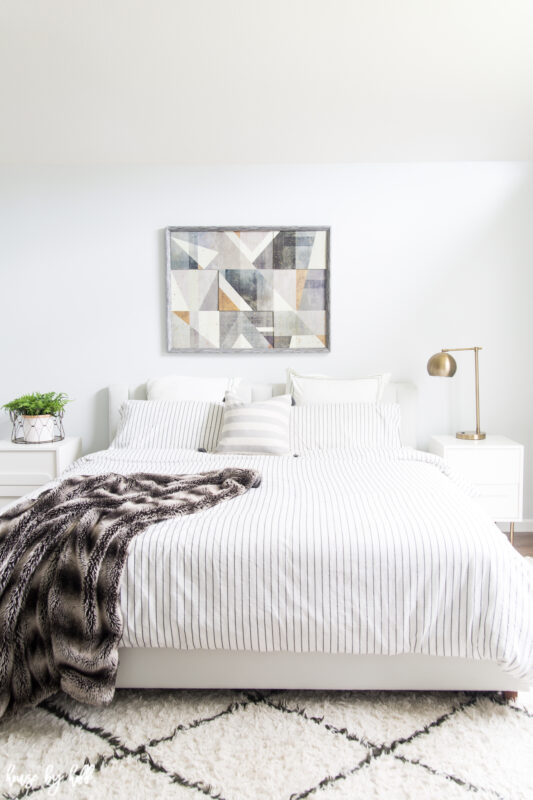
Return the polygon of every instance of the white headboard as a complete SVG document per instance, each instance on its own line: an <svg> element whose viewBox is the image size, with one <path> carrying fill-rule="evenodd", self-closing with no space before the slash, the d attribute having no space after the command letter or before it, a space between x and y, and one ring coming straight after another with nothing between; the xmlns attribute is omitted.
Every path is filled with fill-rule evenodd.
<svg viewBox="0 0 533 800"><path fill-rule="evenodd" d="M385 390L383 401L390 403L398 403L401 409L402 429L402 444L416 447L416 412L417 390L413 384L406 382L395 382L388 385ZM122 403L129 399L146 399L146 384L142 384L136 387L129 387L125 384L114 384L108 387L109 400L108 419L109 443L115 438L119 419L119 411ZM251 390L252 400L259 400L284 393L285 389L285 383L274 384L270 383L251 383Z"/></svg>

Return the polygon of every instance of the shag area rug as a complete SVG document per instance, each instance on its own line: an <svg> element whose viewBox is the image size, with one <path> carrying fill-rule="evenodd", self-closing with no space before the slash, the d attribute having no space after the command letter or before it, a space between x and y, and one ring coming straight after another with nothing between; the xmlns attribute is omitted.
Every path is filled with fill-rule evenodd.
<svg viewBox="0 0 533 800"><path fill-rule="evenodd" d="M533 693L522 694L509 705L498 694L462 693L143 691L119 690L109 708L85 707L60 694L36 707L0 719L0 796L7 798L103 798L201 800L201 796L223 800L336 800L340 798L382 799L463 798L474 796L480 800L533 798Z"/></svg>

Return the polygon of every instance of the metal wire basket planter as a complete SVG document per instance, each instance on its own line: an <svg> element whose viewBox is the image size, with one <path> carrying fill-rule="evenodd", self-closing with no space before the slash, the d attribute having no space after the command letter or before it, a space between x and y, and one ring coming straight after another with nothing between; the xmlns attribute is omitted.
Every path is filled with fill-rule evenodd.
<svg viewBox="0 0 533 800"><path fill-rule="evenodd" d="M9 413L12 424L12 429L11 442L19 444L41 444L62 441L65 437L63 422L64 411L61 411L54 414L30 416L24 415L19 412L11 411Z"/></svg>

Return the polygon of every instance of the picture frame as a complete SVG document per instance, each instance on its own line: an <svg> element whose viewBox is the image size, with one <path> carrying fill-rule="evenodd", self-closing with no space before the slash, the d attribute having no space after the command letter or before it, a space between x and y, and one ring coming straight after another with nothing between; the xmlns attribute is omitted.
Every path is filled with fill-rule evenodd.
<svg viewBox="0 0 533 800"><path fill-rule="evenodd" d="M309 353L330 352L330 226L203 226L199 227L171 226L166 229L167 327L167 347L169 353L257 353L274 352Z"/></svg>

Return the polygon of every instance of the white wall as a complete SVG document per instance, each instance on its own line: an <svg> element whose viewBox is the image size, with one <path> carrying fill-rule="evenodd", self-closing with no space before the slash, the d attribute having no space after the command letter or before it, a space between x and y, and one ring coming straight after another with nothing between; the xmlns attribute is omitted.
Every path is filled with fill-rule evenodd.
<svg viewBox="0 0 533 800"><path fill-rule="evenodd" d="M192 374L243 374L255 379L280 380L287 365L347 376L391 369L396 379L412 379L419 387L419 443L423 447L429 434L473 426L473 356L460 354L456 378L445 381L426 376L426 358L442 347L481 345L481 408L483 429L509 435L526 444L527 477L526 516L533 517L533 455L530 303L532 295L533 220L533 167L525 163L472 163L468 164L220 167L6 168L0 172L0 403L26 391L62 390L75 398L66 415L66 432L82 434L85 452L107 446L105 385L118 381L141 382L148 376L174 371ZM212 225L329 224L332 229L332 353L312 355L178 355L165 353L164 230L165 225ZM0 416L0 436L9 435L8 419Z"/></svg>

